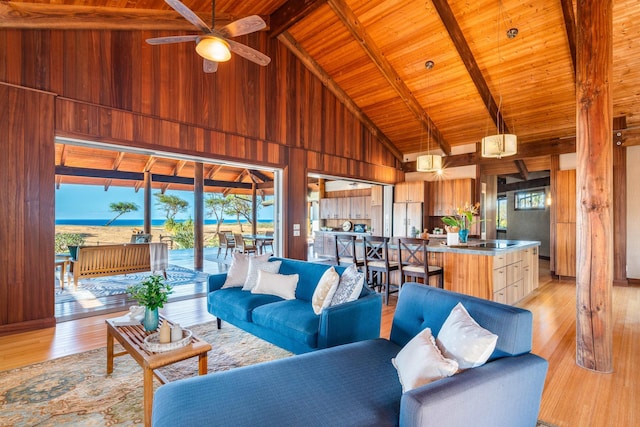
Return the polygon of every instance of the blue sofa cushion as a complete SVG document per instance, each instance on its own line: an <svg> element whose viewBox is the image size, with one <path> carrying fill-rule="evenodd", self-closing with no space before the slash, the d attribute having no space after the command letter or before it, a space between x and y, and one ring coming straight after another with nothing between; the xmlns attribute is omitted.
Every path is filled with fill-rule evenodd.
<svg viewBox="0 0 640 427"><path fill-rule="evenodd" d="M318 427L335 426L369 426L373 427L396 426L399 419L400 401L402 394L401 386L391 360L401 349L393 343L382 339L374 339L345 345L261 364L239 368L210 375L189 378L164 385L157 390L154 398L153 427L195 426L273 427L290 426Z"/></svg>
<svg viewBox="0 0 640 427"><path fill-rule="evenodd" d="M296 298L306 301L310 303L312 300L313 294L318 283L325 271L331 267L331 265L315 263L284 258L279 258L273 257L268 260L271 262L281 260L282 262L279 273L287 275L294 274L299 274L300 278L296 290ZM334 266L339 275L344 271L345 267Z"/></svg>
<svg viewBox="0 0 640 427"><path fill-rule="evenodd" d="M221 318L234 318L245 321L252 322L252 311L257 307L280 301L283 299L275 295L261 294L253 294L249 291L244 291L240 288L228 288L209 293L208 298L209 304L214 310L217 316Z"/></svg>
<svg viewBox="0 0 640 427"><path fill-rule="evenodd" d="M287 300L276 302L258 307L253 310L252 319L253 323L270 330L276 331L282 335L288 337L312 347L316 347L318 335L320 317L314 313L312 306L309 302L296 299L297 300Z"/></svg>

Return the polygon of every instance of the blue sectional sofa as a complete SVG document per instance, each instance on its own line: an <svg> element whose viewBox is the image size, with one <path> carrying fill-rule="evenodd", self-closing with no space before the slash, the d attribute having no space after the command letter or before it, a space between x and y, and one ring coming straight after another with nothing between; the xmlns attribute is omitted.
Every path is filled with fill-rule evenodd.
<svg viewBox="0 0 640 427"><path fill-rule="evenodd" d="M544 359L530 353L532 338L532 316L529 311L414 283L407 283L401 290L393 321L390 339L375 339L353 343L279 360L178 381L161 386L154 397L152 425L156 427L195 426L346 426L495 427L535 427L548 365ZM487 363L403 393L396 371L391 361L408 341L426 327L430 327L436 336L452 308L461 301L472 317L483 327L498 335L497 344Z"/></svg>
<svg viewBox="0 0 640 427"><path fill-rule="evenodd" d="M287 350L298 354L352 342L370 339L379 337L382 304L380 295L364 287L359 298L355 301L329 307L319 315L314 314L311 301L317 284L329 265L282 258L271 257L269 261L282 261L279 272L285 275L300 274L294 300L286 300L274 295L255 294L236 288L221 289L226 279L226 273L209 276L208 311L217 317L219 329L222 319L248 332ZM340 275L344 271L345 267L334 267Z"/></svg>

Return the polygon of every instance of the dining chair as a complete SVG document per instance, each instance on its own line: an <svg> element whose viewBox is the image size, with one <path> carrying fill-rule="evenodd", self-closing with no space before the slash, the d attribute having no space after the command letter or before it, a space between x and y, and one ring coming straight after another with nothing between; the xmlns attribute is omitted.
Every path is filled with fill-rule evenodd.
<svg viewBox="0 0 640 427"><path fill-rule="evenodd" d="M235 242L233 241L229 241L226 234L222 232L218 232L217 234L219 241L218 251L217 256L218 258L220 255L221 249L225 248L225 253L224 257L226 258L227 255L230 248L233 251L235 248Z"/></svg>
<svg viewBox="0 0 640 427"><path fill-rule="evenodd" d="M257 249L255 245L251 243L246 242L241 234L237 234L233 234L235 245L235 250L242 253L256 253Z"/></svg>
<svg viewBox="0 0 640 427"><path fill-rule="evenodd" d="M266 252L266 247L270 247L271 249L272 254L274 250L273 245L274 240L272 239L258 239L260 240L256 240L256 244L258 248L258 249L261 254ZM272 231L266 231L264 236L272 237L275 233Z"/></svg>
<svg viewBox="0 0 640 427"><path fill-rule="evenodd" d="M429 277L439 275L438 287L443 289L443 268L439 266L428 265L428 239L410 238L398 238L398 255L400 275L400 287L405 281L405 277L421 278L424 284L429 285Z"/></svg>
<svg viewBox="0 0 640 427"><path fill-rule="evenodd" d="M389 238L380 236L364 236L364 263L368 286L373 289L377 288L379 292L383 292L383 298L386 305L389 303L389 295L398 291L398 286L391 284L390 277L390 273L399 269L399 263L395 261L391 261L389 258L388 246ZM391 290L392 285L397 289Z"/></svg>
<svg viewBox="0 0 640 427"><path fill-rule="evenodd" d="M346 265L355 264L356 268L359 269L364 266L364 259L358 259L356 248L356 236L352 235L336 235L335 238L336 265Z"/></svg>

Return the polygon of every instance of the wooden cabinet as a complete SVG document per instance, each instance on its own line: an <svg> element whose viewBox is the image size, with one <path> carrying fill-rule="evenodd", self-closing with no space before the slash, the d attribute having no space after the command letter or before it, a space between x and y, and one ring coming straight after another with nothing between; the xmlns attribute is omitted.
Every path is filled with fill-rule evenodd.
<svg viewBox="0 0 640 427"><path fill-rule="evenodd" d="M356 197L348 197L326 198L320 199L320 219L339 219L346 220L371 219L371 205L370 196L358 196Z"/></svg>
<svg viewBox="0 0 640 427"><path fill-rule="evenodd" d="M338 207L337 199L331 198L322 198L319 203L320 207L320 219L337 219Z"/></svg>
<svg viewBox="0 0 640 427"><path fill-rule="evenodd" d="M383 186L379 185L374 185L371 189L371 206L382 206L383 204Z"/></svg>
<svg viewBox="0 0 640 427"><path fill-rule="evenodd" d="M539 278L538 247L523 250L523 255L522 262L524 295L527 295L538 288Z"/></svg>
<svg viewBox="0 0 640 427"><path fill-rule="evenodd" d="M537 247L494 256L493 287L493 301L500 302L506 304L515 304L530 292L526 288L531 286L532 280L530 275L531 267L534 263L531 256L531 252L535 249L536 256L535 263L537 267Z"/></svg>
<svg viewBox="0 0 640 427"><path fill-rule="evenodd" d="M559 276L565 276L576 277L576 170L564 170L557 172L555 187L554 207L556 214L555 235L555 261L554 259L555 273Z"/></svg>
<svg viewBox="0 0 640 427"><path fill-rule="evenodd" d="M359 196L349 198L350 200L349 219L355 219L353 220L364 219L371 219L371 196Z"/></svg>
<svg viewBox="0 0 640 427"><path fill-rule="evenodd" d="M411 234L412 228L422 233L423 221L423 204L418 202L411 203L394 203L393 210L393 237L413 237Z"/></svg>
<svg viewBox="0 0 640 427"><path fill-rule="evenodd" d="M442 216L451 215L454 210L467 204L475 203L475 180L468 178L465 179L433 181L428 183L428 192L429 196L426 208L428 216Z"/></svg>
<svg viewBox="0 0 640 427"><path fill-rule="evenodd" d="M403 182L396 184L394 192L394 202L424 202L426 198L425 193L427 186L424 181L412 181L408 182Z"/></svg>

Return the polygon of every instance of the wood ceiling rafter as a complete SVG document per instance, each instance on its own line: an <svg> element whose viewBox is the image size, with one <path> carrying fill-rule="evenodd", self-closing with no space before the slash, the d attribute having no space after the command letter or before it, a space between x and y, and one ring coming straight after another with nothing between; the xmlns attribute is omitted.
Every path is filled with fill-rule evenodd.
<svg viewBox="0 0 640 427"><path fill-rule="evenodd" d="M497 128L503 133L510 133L508 126L505 122L497 104L481 71L470 48L458 23L447 1L448 0L432 0L433 4L449 35L457 51L481 97L487 109L490 116Z"/></svg>
<svg viewBox="0 0 640 427"><path fill-rule="evenodd" d="M0 5L0 28L37 29L88 30L155 30L178 31L196 31L194 26L173 10L122 8L75 5L65 5L34 3L10 2L2 1ZM228 14L216 14L216 24L220 26L232 22L236 18ZM211 20L211 13L194 11L205 23L210 24Z"/></svg>
<svg viewBox="0 0 640 427"><path fill-rule="evenodd" d="M451 154L451 147L446 141L429 116L425 113L424 109L411 92L402 79L391 65L363 27L355 14L348 6L344 0L328 0L329 5L352 35L361 46L384 77L420 123L425 131L431 133L431 136L445 154Z"/></svg>
<svg viewBox="0 0 640 427"><path fill-rule="evenodd" d="M574 73L574 80L575 82L576 59L576 20L572 0L560 0L561 5L565 24L565 29L567 37L567 40L570 51Z"/></svg>
<svg viewBox="0 0 640 427"><path fill-rule="evenodd" d="M174 167L173 171L172 172L173 176L178 176L178 175L182 169L186 166L187 162L186 160L179 160ZM162 185L161 189L161 193L164 194L169 187L169 183Z"/></svg>
<svg viewBox="0 0 640 427"><path fill-rule="evenodd" d="M369 131L375 138L385 146L398 161L403 162L403 155L389 139L355 103L352 99L300 45L289 33L285 32L278 36L278 40L286 46L305 66L310 72L316 76L339 101L343 103L346 107Z"/></svg>
<svg viewBox="0 0 640 427"><path fill-rule="evenodd" d="M307 16L319 7L327 2L327 0L289 0L272 13L270 17L270 35L274 38L285 32L292 26Z"/></svg>
<svg viewBox="0 0 640 427"><path fill-rule="evenodd" d="M514 162L518 171L518 176L525 181L527 181L529 172L526 165L522 159L518 159L514 161Z"/></svg>
<svg viewBox="0 0 640 427"><path fill-rule="evenodd" d="M240 173L234 180L233 182L241 182L244 177L248 175L249 175L249 173L247 169L243 169ZM222 193L225 197L231 192L231 188L226 188Z"/></svg>
<svg viewBox="0 0 640 427"><path fill-rule="evenodd" d="M216 174L223 168L223 165L214 165L211 169L207 176L208 179L213 179Z"/></svg>
<svg viewBox="0 0 640 427"><path fill-rule="evenodd" d="M112 166L112 170L117 171L125 155L125 152L118 152ZM104 190L107 191L110 187L112 183L113 179L107 179L105 182L104 186Z"/></svg>

